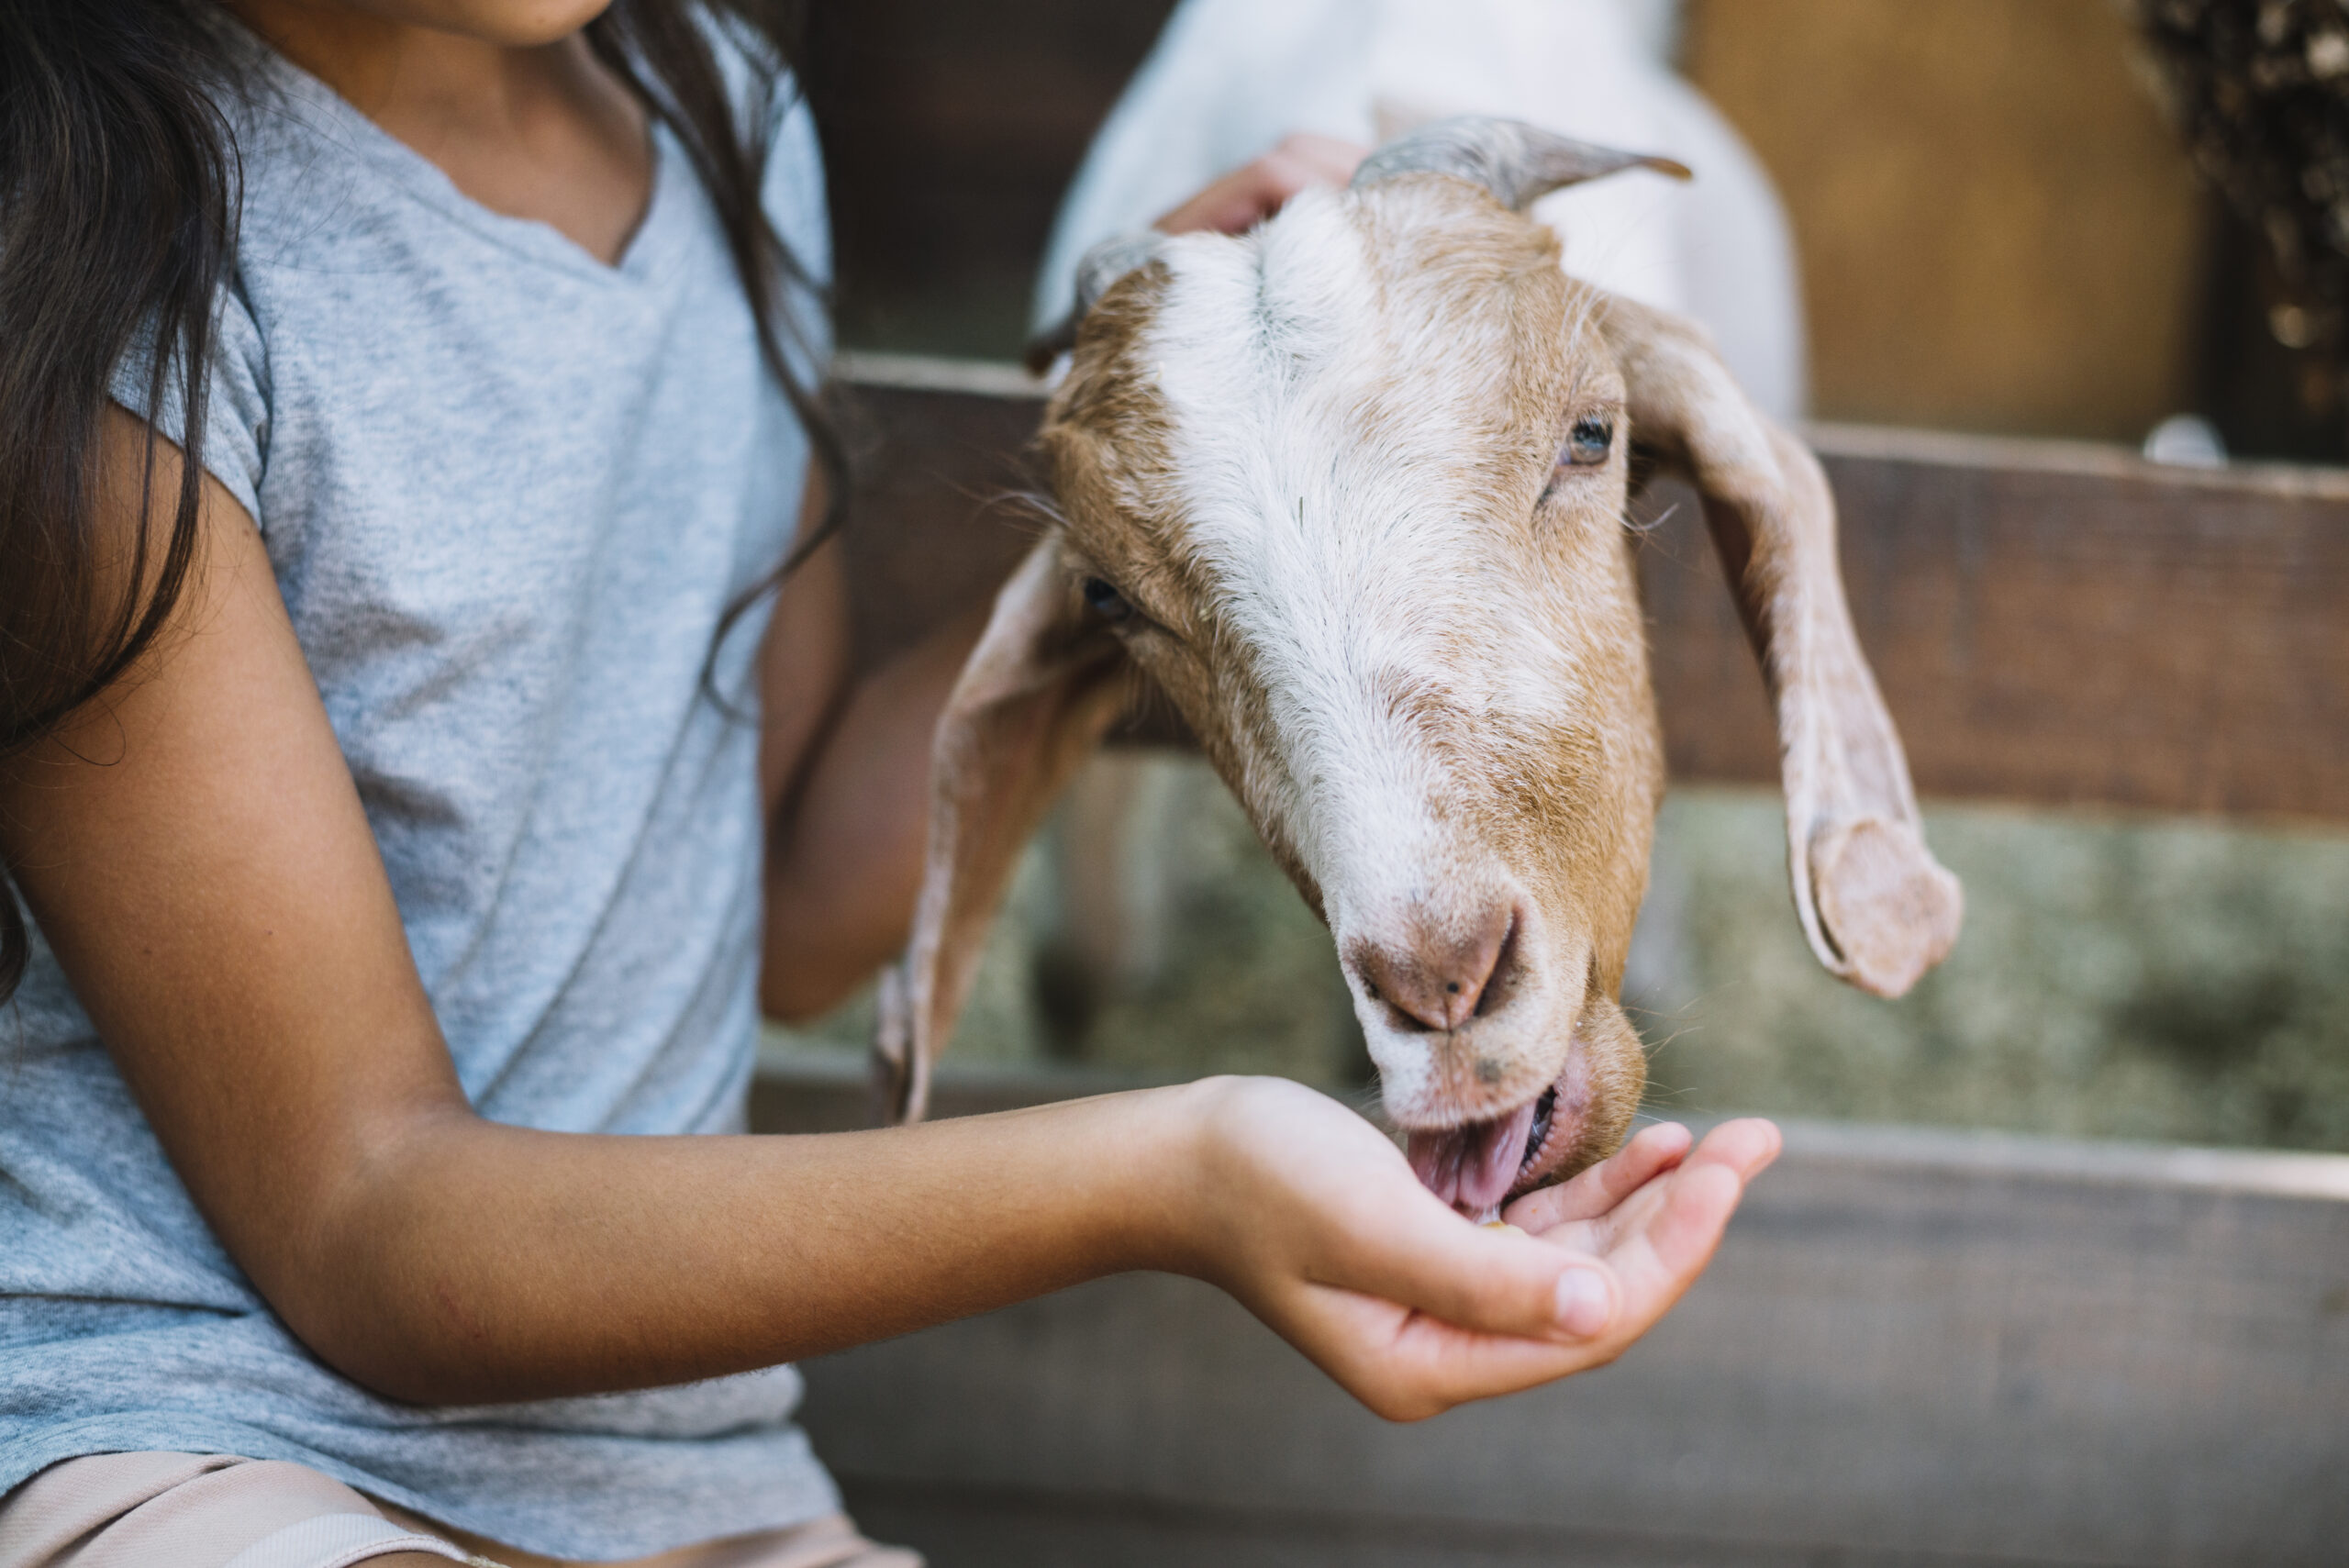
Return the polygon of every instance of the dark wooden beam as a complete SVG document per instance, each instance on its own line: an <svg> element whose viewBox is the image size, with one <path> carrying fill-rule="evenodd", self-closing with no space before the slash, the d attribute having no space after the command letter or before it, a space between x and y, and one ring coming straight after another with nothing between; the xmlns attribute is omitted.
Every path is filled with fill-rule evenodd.
<svg viewBox="0 0 2349 1568"><path fill-rule="evenodd" d="M1036 486L1024 457L1041 412L1041 396L1016 367L845 355L841 419L857 475L846 541L858 661L867 668L910 645L934 625L988 596L1008 577L1038 530L1036 517L1020 496Z"/></svg>
<svg viewBox="0 0 2349 1568"><path fill-rule="evenodd" d="M1027 295L1062 195L1099 123L1150 47L1173 0L829 0L809 8L803 72L824 143L842 328L867 341L946 343L963 352L1017 353L1024 339Z"/></svg>
<svg viewBox="0 0 2349 1568"><path fill-rule="evenodd" d="M1820 426L1809 434L1829 468L1842 514L1842 563L1861 635L1906 740L1920 790L1935 796L2349 819L2349 473L2266 465L2207 472L2154 465L2116 449ZM992 590L1034 532L1033 516L999 497L1035 482L1019 459L1041 409L1041 395L1008 368L865 358L847 365L874 439L853 550L862 644L870 658L903 645L942 615ZM1774 783L1777 749L1756 672L1688 493L1659 484L1634 506L1649 528L1641 553L1657 691L1675 778Z"/></svg>

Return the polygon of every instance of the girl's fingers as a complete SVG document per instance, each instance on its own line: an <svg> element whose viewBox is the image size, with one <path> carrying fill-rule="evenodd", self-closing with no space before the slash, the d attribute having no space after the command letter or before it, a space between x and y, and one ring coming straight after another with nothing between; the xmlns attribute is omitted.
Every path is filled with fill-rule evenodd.
<svg viewBox="0 0 2349 1568"><path fill-rule="evenodd" d="M1378 1209L1313 1274L1312 1283L1365 1294L1467 1329L1550 1341L1586 1340L1604 1333L1619 1309L1620 1287L1603 1262L1522 1235L1479 1227L1457 1215L1404 1173L1393 1196L1372 1195Z"/></svg>
<svg viewBox="0 0 2349 1568"><path fill-rule="evenodd" d="M1742 1177L1725 1162L1686 1165L1664 1180L1660 1199L1608 1255L1625 1289L1625 1307L1618 1331L1632 1337L1643 1332L1689 1288L1717 1250L1743 1190Z"/></svg>
<svg viewBox="0 0 2349 1568"><path fill-rule="evenodd" d="M1172 234L1203 229L1236 234L1274 215L1298 192L1314 185L1344 186L1368 150L1338 139L1304 133L1291 136L1273 150L1226 175L1160 218L1153 227Z"/></svg>
<svg viewBox="0 0 2349 1568"><path fill-rule="evenodd" d="M1744 1119L1717 1127L1693 1152L1687 1129L1670 1123L1648 1129L1616 1156L1563 1187L1546 1205L1536 1193L1513 1207L1508 1217L1520 1229L1550 1232L1543 1240L1472 1226L1399 1173L1393 1199L1373 1197L1379 1218L1357 1232L1366 1242L1351 1249L1316 1283L1364 1293L1467 1330L1560 1343L1580 1343L1609 1336L1635 1316L1642 1329L1685 1289L1716 1246L1746 1181L1767 1166L1781 1146L1779 1130L1766 1120ZM1654 1296L1653 1311L1634 1311L1630 1296ZM1642 1262L1649 1275L1635 1281L1623 1264ZM1590 1213L1586 1221L1554 1217Z"/></svg>
<svg viewBox="0 0 2349 1568"><path fill-rule="evenodd" d="M1610 1361L1648 1329L1693 1284L1719 1246L1748 1177L1766 1166L1780 1147L1777 1130L1765 1121L1727 1123L1689 1153L1685 1132L1655 1128L1618 1156L1617 1168L1591 1184L1620 1198L1604 1224L1565 1222L1576 1230L1616 1230L1605 1260L1562 1251L1555 1244L1473 1228L1429 1199L1433 1214L1417 1205L1391 1236L1395 1250L1424 1258L1443 1277L1433 1278L1388 1254L1364 1271L1364 1281L1303 1283L1267 1315L1274 1325L1371 1408L1393 1419L1414 1419L1475 1399L1534 1386ZM1604 1327L1586 1336L1549 1326L1536 1333L1518 1325L1535 1309L1542 1282L1581 1275L1603 1280L1608 1293Z"/></svg>
<svg viewBox="0 0 2349 1568"><path fill-rule="evenodd" d="M1679 1296L1709 1261L1746 1184L1775 1159L1783 1142L1778 1129L1766 1120L1744 1119L1718 1127L1672 1171L1633 1192L1610 1211L1592 1220L1561 1225L1545 1238L1549 1242L1605 1256L1626 1290L1625 1321L1638 1323L1637 1333Z"/></svg>
<svg viewBox="0 0 2349 1568"><path fill-rule="evenodd" d="M1751 1118L1724 1122L1713 1129L1689 1158L1689 1163L1722 1162L1737 1172L1742 1180L1750 1181L1774 1162L1783 1149L1783 1134L1775 1123L1764 1118Z"/></svg>
<svg viewBox="0 0 2349 1568"><path fill-rule="evenodd" d="M1386 1302L1327 1286L1308 1286L1287 1321L1272 1325L1378 1415L1399 1421L1423 1418L1462 1403L1536 1386L1603 1362L1612 1355L1598 1342L1564 1344L1508 1335L1475 1332L1421 1313L1407 1312Z"/></svg>
<svg viewBox="0 0 2349 1568"><path fill-rule="evenodd" d="M1764 1118L1742 1118L1716 1127L1694 1152L1688 1151L1689 1131L1675 1123L1647 1128L1614 1156L1557 1187L1540 1190L1511 1205L1503 1217L1533 1235L1587 1251L1608 1251L1627 1226L1636 1226L1644 1217L1644 1206L1632 1201L1659 1175L1682 1164L1723 1164L1736 1173L1741 1181L1750 1181L1775 1160L1784 1141L1777 1127Z"/></svg>
<svg viewBox="0 0 2349 1568"><path fill-rule="evenodd" d="M1679 1172L1664 1204L1639 1237L1663 1273L1678 1284L1674 1299L1709 1262L1743 1192L1743 1181L1737 1172L1722 1163L1689 1166Z"/></svg>
<svg viewBox="0 0 2349 1568"><path fill-rule="evenodd" d="M1473 1400L1522 1390L1610 1362L1654 1324L1693 1284L1720 1241L1742 1188L1739 1176L1723 1163L1712 1162L1663 1177L1650 1221L1608 1262L1575 1258L1573 1266L1607 1279L1613 1299L1604 1329L1594 1336L1528 1336L1502 1328L1483 1329L1341 1289L1308 1284L1296 1301L1291 1322L1274 1324L1372 1409L1393 1419L1415 1419ZM1549 1244L1496 1236L1497 1243L1547 1249Z"/></svg>
<svg viewBox="0 0 2349 1568"><path fill-rule="evenodd" d="M1660 1212L1640 1229L1634 1240L1647 1249L1658 1267L1671 1274L1690 1278L1708 1262L1747 1183L1772 1163L1783 1148L1783 1136L1774 1123L1757 1118L1723 1123L1710 1133L1672 1177L1673 1188Z"/></svg>
<svg viewBox="0 0 2349 1568"><path fill-rule="evenodd" d="M1747 1177L1765 1167L1779 1148L1776 1129L1758 1120L1725 1124L1692 1151L1686 1129L1659 1125L1560 1192L1512 1207L1513 1222L1551 1222L1545 1238L1479 1227L1461 1218L1416 1182L1396 1149L1355 1119L1298 1089L1253 1086L1219 1101L1218 1139L1243 1155L1233 1168L1269 1176L1294 1199L1229 1236L1235 1264L1219 1281L1371 1408L1393 1418L1418 1418L1470 1400L1531 1386L1612 1360L1683 1295L1716 1248Z"/></svg>
<svg viewBox="0 0 2349 1568"><path fill-rule="evenodd" d="M1349 182L1370 150L1359 144L1311 133L1295 133L1286 138L1264 161L1283 162L1297 171L1298 183L1320 183L1341 187Z"/></svg>
<svg viewBox="0 0 2349 1568"><path fill-rule="evenodd" d="M1537 1236L1568 1222L1592 1219L1615 1208L1624 1198L1680 1161L1694 1140L1688 1128L1665 1122L1643 1129L1613 1156L1558 1185L1537 1190L1514 1202L1504 1212L1503 1218Z"/></svg>

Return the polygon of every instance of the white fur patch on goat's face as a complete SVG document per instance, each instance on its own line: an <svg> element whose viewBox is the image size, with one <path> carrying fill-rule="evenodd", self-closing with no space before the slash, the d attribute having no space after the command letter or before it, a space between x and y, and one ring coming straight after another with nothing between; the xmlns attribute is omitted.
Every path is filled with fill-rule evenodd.
<svg viewBox="0 0 2349 1568"><path fill-rule="evenodd" d="M1657 784L1656 743L1621 514L1629 439L1620 375L1587 317L1595 297L1558 274L1554 239L1454 181L1428 178L1358 194L1308 193L1250 237L1177 239L1150 277L1129 281L1080 354L1046 430L1074 551L1132 603L1126 644L1181 707L1273 849L1331 925L1393 1116L1405 1127L1445 1127L1503 1116L1566 1079L1638 1090L1637 1040L1590 1015L1611 1010L1643 878ZM1446 974L1471 971L1505 924L1492 991L1471 1017L1444 1016ZM1598 462L1564 460L1576 427L1609 433ZM1592 1140L1611 1145L1632 1106L1609 1104L1591 1121Z"/></svg>

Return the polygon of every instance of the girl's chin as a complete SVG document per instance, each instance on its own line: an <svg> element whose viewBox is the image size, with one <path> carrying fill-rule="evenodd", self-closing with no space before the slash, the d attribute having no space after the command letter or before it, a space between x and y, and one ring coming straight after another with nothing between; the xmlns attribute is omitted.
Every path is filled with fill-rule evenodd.
<svg viewBox="0 0 2349 1568"><path fill-rule="evenodd" d="M574 34L609 8L612 0L340 0L344 5L386 21L440 31L507 48L542 47Z"/></svg>

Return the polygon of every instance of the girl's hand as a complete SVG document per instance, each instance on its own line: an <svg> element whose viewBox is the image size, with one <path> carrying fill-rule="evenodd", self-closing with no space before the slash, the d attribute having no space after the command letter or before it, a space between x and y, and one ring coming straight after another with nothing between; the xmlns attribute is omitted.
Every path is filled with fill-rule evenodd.
<svg viewBox="0 0 2349 1568"><path fill-rule="evenodd" d="M1293 1083L1249 1079L1204 1084L1196 1272L1228 1290L1374 1411L1391 1419L1419 1419L1465 1401L1523 1389L1610 1362L1662 1317L1708 1263L1745 1185L1778 1154L1781 1136L1768 1121L1741 1120L1718 1127L1692 1154L1688 1129L1673 1124L1649 1127L1615 1156L1562 1185L1521 1197L1504 1215L1526 1234L1481 1228L1459 1216L1419 1185L1400 1151L1367 1122L1331 1100Z"/></svg>
<svg viewBox="0 0 2349 1568"><path fill-rule="evenodd" d="M1295 133L1286 138L1271 152L1226 175L1157 220L1152 227L1170 235L1203 230L1239 235L1274 215L1295 195L1313 185L1344 186L1370 150L1348 141L1308 133Z"/></svg>

